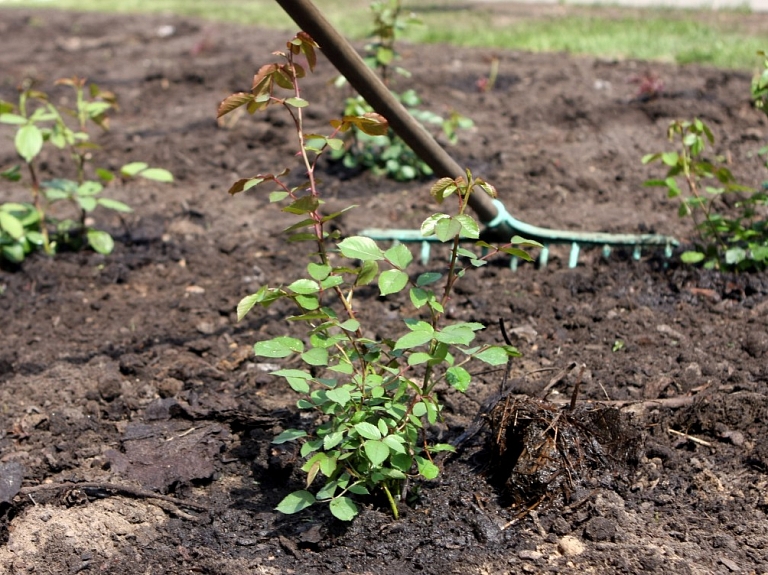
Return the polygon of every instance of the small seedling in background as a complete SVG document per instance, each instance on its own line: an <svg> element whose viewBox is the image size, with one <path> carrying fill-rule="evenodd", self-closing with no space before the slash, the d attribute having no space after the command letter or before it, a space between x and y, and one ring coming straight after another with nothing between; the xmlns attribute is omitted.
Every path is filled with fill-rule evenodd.
<svg viewBox="0 0 768 575"><path fill-rule="evenodd" d="M642 100L651 100L657 98L663 93L665 86L664 82L658 74L651 70L647 70L641 75L635 76L630 79L630 83L637 84L638 88L637 89L636 97Z"/></svg>
<svg viewBox="0 0 768 575"><path fill-rule="evenodd" d="M473 345L477 332L485 327L477 322L458 322L446 325L443 317L455 283L469 267L483 265L494 253L503 252L531 260L522 247L535 244L515 237L508 245L496 249L480 241L479 246L492 249L483 258L460 246L460 239L478 239L479 225L466 213L470 193L496 193L490 185L468 172L464 178L439 180L430 191L439 204L449 197L458 203L458 214L437 213L424 220L422 232L450 245L450 258L446 273L408 274L413 255L402 243L385 250L370 238L354 236L341 239L339 231L328 231L325 226L354 205L332 214L323 214L321 189L314 173L321 154L342 146L341 135L353 128L372 137L387 132L386 120L374 112L333 121L330 136L304 132L304 110L309 104L300 91L299 81L307 71L296 60L303 54L310 72L315 66L315 42L301 32L278 55L282 60L262 67L255 76L251 92L229 95L218 108L219 117L243 107L252 114L271 106L282 106L292 119L297 138L298 154L307 180L293 187L287 181L288 169L276 174L264 173L237 181L228 192L233 194L268 185L270 202L284 204L282 209L299 220L285 230L289 243L308 242L306 275L285 286L265 286L240 301L237 311L240 320L255 306L267 307L278 301L288 302L297 311L286 319L304 331L303 338L283 335L259 341L254 345L255 355L273 360L288 359L289 365L273 372L299 394L297 408L315 414L307 429L288 428L272 440L276 444L298 441L306 479L304 487L287 495L276 508L283 513L293 514L317 503L327 503L333 516L348 522L359 513L354 498L377 492L385 494L395 518L409 481L435 478L440 472L433 455L453 449L451 445L433 442L426 428L443 420L439 391L447 385L464 393L472 380L466 366L473 358L491 365L503 365L520 354L511 346ZM360 293L373 284L382 298L403 293L413 308L403 314L395 333L387 333L386 325L363 323L374 315L359 312L369 299Z"/></svg>
<svg viewBox="0 0 768 575"><path fill-rule="evenodd" d="M667 167L666 178L648 180L645 185L666 188L668 197L679 199L678 213L680 217L692 217L698 236L696 249L684 252L680 257L684 263L702 263L706 268L715 269L733 268L742 270L755 269L764 269L768 260L768 230L764 216L759 213L758 208L767 205L768 194L737 183L723 157L707 158L704 154L706 146L714 144L714 134L699 118L692 121L673 121L668 127L668 139L677 145L675 150L647 155L642 159L644 164L659 161ZM740 194L734 210L725 203L723 197L736 193Z"/></svg>
<svg viewBox="0 0 768 575"><path fill-rule="evenodd" d="M354 127L345 135L343 147L331 151L330 158L339 161L349 169L361 168L370 170L379 175L385 175L399 181L406 181L433 175L432 169L413 152L405 142L389 128L385 133L372 136ZM395 46L397 37L408 27L422 23L412 14L404 12L401 0L379 0L371 3L374 25L364 59L368 66L377 71L385 84L390 82L393 71L401 76L410 77L410 72L394 63L400 58ZM472 120L452 110L447 118L421 107L422 101L416 91L412 89L401 93L393 92L413 117L425 125L439 126L443 135L450 144L455 144L458 140L457 130L471 128L474 124ZM361 96L353 96L346 99L343 112L344 116L358 116L374 111ZM341 77L336 84L341 87L347 82Z"/></svg>
<svg viewBox="0 0 768 575"><path fill-rule="evenodd" d="M763 68L762 72L754 77L751 84L751 95L756 109L761 111L768 116L768 53L761 51L757 54L762 57ZM768 157L768 145L763 147L757 152L764 158ZM768 190L768 181L764 181L762 185L763 190ZM768 169L768 161L764 164Z"/></svg>
<svg viewBox="0 0 768 575"><path fill-rule="evenodd" d="M488 76L479 78L476 83L478 90L482 93L487 93L492 91L496 83L498 77L500 60L498 56L493 56L490 61L490 67Z"/></svg>
<svg viewBox="0 0 768 575"><path fill-rule="evenodd" d="M109 234L90 225L86 217L99 206L118 212L130 212L131 208L124 203L101 196L104 186L116 177L108 170L96 169L92 178L87 177L87 166L99 146L92 141L88 129L92 123L107 131L109 123L107 113L117 107L115 94L100 90L94 83L86 87L85 79L74 77L57 80L56 84L70 87L74 90L76 103L73 109L58 107L51 103L47 94L28 86L22 89L17 104L0 101L0 123L15 127L14 145L23 164L9 167L0 172L0 177L11 182L23 182L22 170L27 172L31 202L7 202L0 205L0 247L3 258L15 263L21 263L31 251L39 249L53 255L62 244L76 249L85 242L98 253L109 254L115 243ZM54 178L42 181L38 164L40 155L46 145L68 151L76 173L75 179ZM137 162L121 167L120 176L126 178L137 176L164 182L171 182L174 177L166 170L151 167L144 163ZM79 216L73 219L56 217L50 208L57 203L71 204ZM65 121L66 117L73 117L74 129Z"/></svg>

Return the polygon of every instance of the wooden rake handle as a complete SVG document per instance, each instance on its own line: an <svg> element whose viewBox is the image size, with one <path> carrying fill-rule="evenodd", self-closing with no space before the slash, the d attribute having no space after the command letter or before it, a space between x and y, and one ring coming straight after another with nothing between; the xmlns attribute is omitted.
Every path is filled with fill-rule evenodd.
<svg viewBox="0 0 768 575"><path fill-rule="evenodd" d="M377 76L364 62L360 56L343 36L337 32L310 0L275 0L302 30L309 34L320 47L325 56L347 80L350 84L372 107L375 111L385 117L393 129L435 173L439 177L457 178L465 175L465 170L441 147L427 130L414 119ZM469 205L484 225L492 221L497 217L498 211L491 198L482 192L470 195Z"/></svg>

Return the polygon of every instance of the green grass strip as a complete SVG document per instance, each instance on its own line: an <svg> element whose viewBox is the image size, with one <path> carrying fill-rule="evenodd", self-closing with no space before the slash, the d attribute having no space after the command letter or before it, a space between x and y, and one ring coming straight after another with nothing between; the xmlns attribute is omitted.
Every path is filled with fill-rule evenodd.
<svg viewBox="0 0 768 575"><path fill-rule="evenodd" d="M447 43L454 45L543 52L566 52L607 58L652 60L682 63L703 63L725 68L752 70L758 63L755 52L768 48L768 38L759 34L766 26L744 24L749 19L759 19L768 26L768 17L746 12L723 12L658 9L621 9L614 7L563 6L561 11L532 9L528 12L519 9L513 13L491 12L480 3L472 10L463 9L467 2L446 0L412 0L405 4L422 19L424 26L411 28L403 37L414 42ZM292 30L296 27L273 0L74 0L0 0L0 7L29 7L124 13L137 12L160 12L281 29ZM363 38L370 32L371 20L366 3L347 0L316 0L317 6L345 35L353 39Z"/></svg>

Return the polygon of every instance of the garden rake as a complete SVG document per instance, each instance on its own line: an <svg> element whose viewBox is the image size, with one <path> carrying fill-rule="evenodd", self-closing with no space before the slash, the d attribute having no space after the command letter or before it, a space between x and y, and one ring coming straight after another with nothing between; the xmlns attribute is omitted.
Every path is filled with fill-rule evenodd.
<svg viewBox="0 0 768 575"><path fill-rule="evenodd" d="M375 111L384 117L397 135L431 168L437 177L457 178L465 176L465 171L437 142L427 130L414 119L342 35L336 31L310 0L275 0L301 29L310 35L328 59ZM507 212L503 203L484 194L471 194L468 203L484 226L484 237L500 241L507 241L516 235L542 243L538 264L543 268L547 264L550 244L570 244L569 268L576 267L581 247L601 246L605 255L609 254L612 247L630 247L634 258L639 259L642 247L663 247L666 257L671 256L672 249L680 243L672 237L655 234L619 234L557 230L531 225L517 219ZM367 229L360 233L373 239L397 242L421 243L421 258L424 263L429 258L430 243L437 241L434 237L425 238L419 230ZM517 260L513 256L511 266L516 268Z"/></svg>

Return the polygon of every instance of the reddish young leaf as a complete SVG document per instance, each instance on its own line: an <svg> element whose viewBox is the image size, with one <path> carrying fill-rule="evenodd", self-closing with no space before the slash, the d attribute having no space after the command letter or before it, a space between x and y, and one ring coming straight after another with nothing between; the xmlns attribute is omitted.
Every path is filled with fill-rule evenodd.
<svg viewBox="0 0 768 575"><path fill-rule="evenodd" d="M277 68L277 64L271 64L262 66L254 76L252 86L252 92L256 93L263 90L260 89L265 82L269 82L271 76Z"/></svg>
<svg viewBox="0 0 768 575"><path fill-rule="evenodd" d="M233 184L228 191L229 195L234 195L238 193L260 184L266 181L274 181L276 177L272 174L259 174L253 177L240 179Z"/></svg>
<svg viewBox="0 0 768 575"><path fill-rule="evenodd" d="M282 65L276 69L272 77L273 77L276 84L283 88L290 90L294 89L293 73L288 65Z"/></svg>
<svg viewBox="0 0 768 575"><path fill-rule="evenodd" d="M375 136L380 135L385 135L388 130L388 124L387 119L375 112L371 112L365 114L354 121L355 125L363 132L369 135Z"/></svg>
<svg viewBox="0 0 768 575"><path fill-rule="evenodd" d="M253 94L241 92L230 95L219 104L217 114L217 118L220 118L233 110L243 105L248 104L253 101L254 97Z"/></svg>
<svg viewBox="0 0 768 575"><path fill-rule="evenodd" d="M309 65L310 71L314 71L317 60L315 50L318 46L314 40L305 32L302 31L297 34L297 38L302 41L301 49L305 56Z"/></svg>

